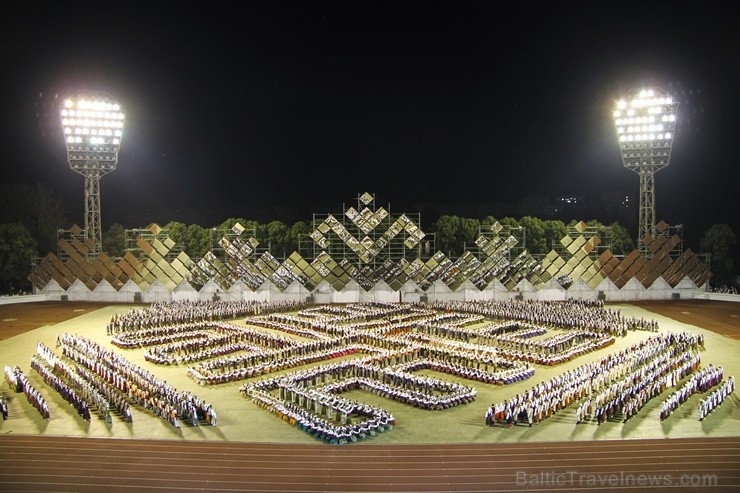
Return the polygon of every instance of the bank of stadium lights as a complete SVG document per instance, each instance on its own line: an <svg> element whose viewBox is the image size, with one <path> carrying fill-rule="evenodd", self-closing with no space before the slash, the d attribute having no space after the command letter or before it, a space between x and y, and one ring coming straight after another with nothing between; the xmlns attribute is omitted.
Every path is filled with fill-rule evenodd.
<svg viewBox="0 0 740 493"><path fill-rule="evenodd" d="M628 97L617 102L613 115L615 120L619 145L624 167L638 173L640 177L640 189L638 243L640 250L646 253L646 248L640 240L646 236L655 236L655 190L654 173L669 165L672 144L675 132L676 114L678 105L671 96L659 89L642 89L632 93Z"/></svg>
<svg viewBox="0 0 740 493"><path fill-rule="evenodd" d="M101 212L100 205L100 177L116 169L119 151L123 134L125 114L119 103L106 93L81 91L64 100L60 111L69 167L85 177L85 229L87 237L93 240L92 256L99 253L102 243Z"/></svg>

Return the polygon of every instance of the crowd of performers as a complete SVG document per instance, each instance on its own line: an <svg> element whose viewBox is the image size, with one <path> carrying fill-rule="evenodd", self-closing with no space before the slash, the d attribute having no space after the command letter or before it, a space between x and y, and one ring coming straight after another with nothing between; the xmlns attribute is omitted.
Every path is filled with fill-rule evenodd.
<svg viewBox="0 0 740 493"><path fill-rule="evenodd" d="M18 366L13 367L5 366L4 369L6 381L11 389L18 393L24 393L29 403L36 408L44 419L50 419L50 415L49 408L47 403L39 391L31 385L26 376Z"/></svg>
<svg viewBox="0 0 740 493"><path fill-rule="evenodd" d="M735 386L735 381L734 376L730 376L727 380L722 382L718 387L713 390L700 402L699 409L699 420L704 420L709 414L726 400L728 396L734 392Z"/></svg>
<svg viewBox="0 0 740 493"><path fill-rule="evenodd" d="M216 413L212 406L188 392L179 392L165 382L157 379L150 372L130 363L121 357L92 341L76 336L65 334L61 341L61 345L66 356L82 364L127 396L130 401L149 410L158 416L166 420L176 427L180 426L181 421L196 427L200 421L205 421L215 426Z"/></svg>
<svg viewBox="0 0 740 493"><path fill-rule="evenodd" d="M578 423L592 416L600 423L617 414L632 415L664 385L660 380L670 374L675 378L674 371L686 371L685 366L696 369L699 360L696 353L703 345L703 337L687 333L671 334L652 337L631 346L627 349L615 354L611 354L598 361L588 363L540 383L529 390L497 404L493 404L486 414L486 423L490 426L501 424L510 427L517 423L536 424L575 403L580 402L576 415Z"/></svg>
<svg viewBox="0 0 740 493"><path fill-rule="evenodd" d="M132 417L129 404L121 393L115 391L82 365L68 365L51 350L42 343L37 343L37 354L32 357L31 367L39 373L47 384L53 388L67 401L71 404L83 418L89 421L91 419L90 408L94 408L108 423L112 422L112 412L117 411L125 421L132 422Z"/></svg>
<svg viewBox="0 0 740 493"><path fill-rule="evenodd" d="M397 306L391 316L385 304L369 305L366 312L354 311L359 305L309 308L296 315L274 312L268 315L248 317L248 323L306 338L308 342L286 342L276 348L274 343L266 348L263 340L242 350L239 341L231 339L210 354L230 354L238 350L243 354L212 359L188 370L190 376L201 383L222 383L256 376L357 353L370 352L380 344L383 350L414 349L417 359L431 351L435 354L419 366L438 370L442 366L450 373L476 380L507 384L531 376L532 367L520 368L509 378L501 378L501 367L496 379L491 378L491 372L481 366L485 346L511 361L555 365L614 343L614 338L631 330L658 331L657 321L625 317L617 310L606 309L601 301L571 300L555 303L533 301L509 302L456 302ZM701 362L697 353L685 350L684 338L691 337L691 345L702 345L701 337L671 334L662 338L653 338L615 356L629 362L608 361L614 368L584 366L560 376L508 401L492 405L486 417L488 423L536 423L578 401L577 422L592 418L600 423L618 416L627 421L648 401L696 370ZM388 372L380 379L359 376L352 372L365 371L362 366L348 365L347 389L359 386L391 398L398 392L394 383L384 387ZM206 335L182 336L189 343L177 342L177 353L199 352L210 345ZM512 319L521 322L475 327L484 317ZM406 395L401 400L420 407L439 408L444 406L419 401ZM552 337L539 338L548 330L545 326L571 328ZM588 379L575 373L593 372ZM453 360L452 353L461 358L459 365Z"/></svg>
<svg viewBox="0 0 740 493"><path fill-rule="evenodd" d="M297 367L321 359L329 359L355 353L357 345L371 345L389 349L420 345L440 353L440 358L451 359L444 353L453 352L463 366L479 369L481 364L485 364L486 356L493 354L514 361L552 365L560 363L607 346L614 342L613 336L599 333L582 331L569 331L536 342L527 340L528 334L519 339L511 337L501 344L503 347L460 340L450 340L439 335L435 325L409 323L403 320L372 323L343 324L341 328L342 336L333 338L320 333L310 341L285 344L280 340L280 347L269 346L260 351L250 351L238 355L222 357L205 362L189 369L191 377L203 383L220 383L248 378L269 372ZM251 318L249 323L271 329L287 331L286 323L277 324L272 316L264 319ZM488 377L483 376L477 380L485 381ZM517 379L515 374L508 381ZM229 352L227 347L222 352Z"/></svg>
<svg viewBox="0 0 740 493"><path fill-rule="evenodd" d="M279 399L267 397L263 399L252 399L255 404L319 440L332 444L342 444L353 443L374 436L379 432L384 432L392 429L395 424L395 418L382 409L359 405L354 411L358 414L363 413L363 408L370 408L378 413L371 414L366 411L365 418L353 424L336 425L332 416L327 418L302 408L295 404Z"/></svg>
<svg viewBox="0 0 740 493"><path fill-rule="evenodd" d="M623 416L624 423L632 417L650 400L659 395L668 388L672 388L679 380L696 371L700 364L700 356L691 349L683 345L676 345L665 350L653 357L649 361L616 382L596 396L596 421L600 424L619 415Z"/></svg>
<svg viewBox="0 0 740 493"><path fill-rule="evenodd" d="M58 338L58 345L62 347L63 356L74 361L74 365L67 364L50 349L41 343L37 343L37 353L31 358L31 368L37 372L45 383L71 404L82 418L89 421L91 417L91 408L108 422L112 422L112 411L117 412L124 421L132 422L131 404L138 404L170 422L174 426L179 427L182 418L196 427L201 420L216 425L216 414L212 407L188 393L178 393L164 382L157 381L152 375L110 352L93 342L77 336L65 334ZM19 367L5 367L5 373L9 386L19 392L24 392L29 400L41 413L44 418L49 419L49 407L41 395L30 383Z"/></svg>
<svg viewBox="0 0 740 493"><path fill-rule="evenodd" d="M108 335L134 330L166 326L175 324L208 322L286 310L297 310L306 305L298 302L230 301L196 302L190 301L179 301L177 302L156 302L145 308L131 310L127 313L114 315L106 327Z"/></svg>
<svg viewBox="0 0 740 493"><path fill-rule="evenodd" d="M667 398L661 405L661 410L660 419L664 420L670 416L670 414L687 401L689 397L695 393L704 393L721 383L723 379L724 372L722 367L715 367L710 364L707 368L700 370L692 375L689 380L682 385Z"/></svg>
<svg viewBox="0 0 740 493"><path fill-rule="evenodd" d="M339 363L298 371L287 375L246 384L239 390L256 404L318 439L333 444L353 443L391 429L395 423L395 418L382 408L360 403L341 397L339 393L356 388L373 389L367 385L374 385L394 394L387 397L402 401L419 397L419 402L432 402L427 398L434 397L432 392L442 390L435 383L413 378L405 379L405 391L398 391L402 387L379 383L381 369L380 360L407 361L414 355L410 352L392 353L387 351L383 354L365 357L358 361ZM474 399L475 390L458 385L447 389L451 398ZM386 376L383 380L390 381L392 377ZM274 390L279 390L279 396L274 395ZM395 378L405 378L399 374Z"/></svg>
<svg viewBox="0 0 740 493"><path fill-rule="evenodd" d="M145 348L145 360L162 365L194 364L186 373L199 384L221 384L328 361L323 365L246 385L240 390L257 404L322 440L332 443L352 442L389 429L396 421L387 412L339 397L339 393L358 388L423 409L439 410L473 401L477 392L471 387L414 373L424 369L491 384L506 385L532 377L535 364L555 365L608 346L628 330L658 331L656 321L627 317L597 301L572 300L563 302L516 301L452 302L425 304L367 303L311 307L295 302L187 302L159 303L113 317L106 328L113 344L120 348ZM485 417L486 425L537 424L570 405L577 405L576 419L579 423L593 418L598 423L618 418L626 421L652 399L691 375L691 379L663 403L661 420L693 394L717 387L701 404L702 419L733 391L734 378L723 382L721 369L699 370L702 336L683 333L653 336L625 350L565 372L507 400L492 404ZM41 343L30 366L88 421L93 410L110 422L112 413L132 422L131 405L141 406L177 427L183 422L195 426L204 422L216 426L216 409L188 392L180 392L109 350L81 336L63 334L56 339L64 357L74 362L71 366ZM6 379L48 418L48 406L18 368L6 368ZM226 323L221 320L243 316L247 327ZM488 318L507 321L480 326Z"/></svg>
<svg viewBox="0 0 740 493"><path fill-rule="evenodd" d="M427 306L441 310L478 313L491 318L499 318L528 321L527 322L590 330L616 335L625 335L628 330L638 330L657 331L659 327L657 321L633 317L625 317L619 310L606 308L604 302L600 300L585 300L571 299L566 301L550 302L533 300L491 301L434 302Z"/></svg>
<svg viewBox="0 0 740 493"><path fill-rule="evenodd" d="M79 396L75 390L66 382L59 377L54 372L48 365L44 364L44 360L34 354L31 361L31 368L37 372L42 378L44 382L62 396L68 402L72 405L80 416L85 420L90 421L91 418L89 406L86 400ZM106 418L110 419L110 415L107 409L105 411Z"/></svg>
<svg viewBox="0 0 740 493"><path fill-rule="evenodd" d="M269 334L252 329L238 326L224 322L209 322L200 324L183 324L146 329L118 334L111 338L111 343L118 347L127 348L147 347L144 355L146 360L165 365L193 363L242 351L258 352L263 348L279 349L295 343L290 337L278 334Z"/></svg>
<svg viewBox="0 0 740 493"><path fill-rule="evenodd" d="M697 335L682 333L649 338L615 355L610 355L597 362L589 363L560 375L508 400L493 405L486 411L485 421L488 426L500 424L510 427L517 423L536 424L577 402L576 423L582 423L592 418L599 424L617 418L625 422L635 415L648 401L658 396L670 388L679 387L661 405L660 419L664 420L693 394L711 391L699 404L699 419L704 419L708 413L722 403L734 391L734 376L723 381L723 369L710 366L700 371L701 358L698 352L703 346L703 338ZM679 383L690 376L684 384Z"/></svg>

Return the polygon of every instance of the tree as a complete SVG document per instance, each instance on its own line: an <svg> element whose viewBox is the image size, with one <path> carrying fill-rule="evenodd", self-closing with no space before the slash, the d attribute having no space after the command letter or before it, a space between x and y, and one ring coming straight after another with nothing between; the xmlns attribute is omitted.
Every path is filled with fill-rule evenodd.
<svg viewBox="0 0 740 493"><path fill-rule="evenodd" d="M257 222L253 220L249 220L242 218L229 218L216 227L216 230L220 232L231 231L234 225L238 223L246 230L245 234L252 235L257 226Z"/></svg>
<svg viewBox="0 0 740 493"><path fill-rule="evenodd" d="M458 255L460 255L467 249L474 248L475 244L480 232L480 220L473 218L460 218L460 227L457 234Z"/></svg>
<svg viewBox="0 0 740 493"><path fill-rule="evenodd" d="M475 218L462 218L457 216L443 215L432 225L432 231L436 233L436 243L437 249L452 257L460 256L467 249L473 248L480 232L480 221Z"/></svg>
<svg viewBox="0 0 740 493"><path fill-rule="evenodd" d="M490 226L497 222L497 219L493 216L489 215L481 221L481 226L486 230L487 230L491 227Z"/></svg>
<svg viewBox="0 0 740 493"><path fill-rule="evenodd" d="M192 224L187 227L183 241L183 249L188 256L195 259L203 258L210 249L211 247L211 229L205 228L196 224Z"/></svg>
<svg viewBox="0 0 740 493"><path fill-rule="evenodd" d="M4 185L0 188L0 195L3 199L0 203L0 223L22 223L36 240L40 251L45 252L56 251L57 235L57 229L68 226L63 204L52 192L40 183L33 187L26 184Z"/></svg>
<svg viewBox="0 0 740 493"><path fill-rule="evenodd" d="M286 252L288 227L284 223L278 220L274 220L266 225L267 245L270 252L275 256L285 258Z"/></svg>
<svg viewBox="0 0 740 493"><path fill-rule="evenodd" d="M610 248L614 255L625 255L635 249L634 243L627 228L617 222L614 222L606 227L606 233Z"/></svg>
<svg viewBox="0 0 740 493"><path fill-rule="evenodd" d="M549 251L553 249L553 245L559 243L567 234L567 229L564 223L559 220L547 220L543 222L543 227L546 246L546 250L542 253L549 253Z"/></svg>
<svg viewBox="0 0 740 493"><path fill-rule="evenodd" d="M299 251L299 243L301 240L301 236L306 235L310 232L310 228L308 222L304 221L296 221L290 228L287 233L287 239L285 247L286 250L289 254L295 251Z"/></svg>
<svg viewBox="0 0 740 493"><path fill-rule="evenodd" d="M594 219L587 221L587 223L586 223L588 227L595 230L599 235L604 236L606 233L606 229L607 229L605 225L599 221L595 219Z"/></svg>
<svg viewBox="0 0 740 493"><path fill-rule="evenodd" d="M125 229L122 224L114 223L107 229L103 235L103 251L112 257L121 257L124 255L126 247L125 240L126 240Z"/></svg>
<svg viewBox="0 0 740 493"><path fill-rule="evenodd" d="M700 242L700 248L701 252L710 254L710 267L713 277L712 284L715 286L721 286L731 284L734 278L734 263L733 256L734 248L737 243L737 238L733 230L729 225L720 223L712 226L706 231Z"/></svg>
<svg viewBox="0 0 740 493"><path fill-rule="evenodd" d="M269 240L267 228L266 224L255 223L255 238L258 242L260 248L268 249L269 244Z"/></svg>
<svg viewBox="0 0 740 493"><path fill-rule="evenodd" d="M175 244L180 246L184 248L185 240L187 234L187 230L188 226L184 223L175 221L172 221L163 226L163 230L167 230L169 238L175 242Z"/></svg>
<svg viewBox="0 0 740 493"><path fill-rule="evenodd" d="M506 226L510 227L514 229L519 227L519 223L518 222L515 218L506 216L499 221L502 226Z"/></svg>
<svg viewBox="0 0 740 493"><path fill-rule="evenodd" d="M544 254L549 252L549 245L545 236L544 223L541 219L530 216L524 216L520 221L520 225L525 228L526 232L525 239L525 247L529 252L531 254Z"/></svg>
<svg viewBox="0 0 740 493"><path fill-rule="evenodd" d="M432 230L436 233L436 239L437 249L451 256L455 255L457 251L456 238L458 230L460 226L460 218L456 216L442 215L438 219L432 226Z"/></svg>
<svg viewBox="0 0 740 493"><path fill-rule="evenodd" d="M602 238L602 245L608 246L614 255L625 255L635 249L634 243L627 228L617 222L613 222L607 226L601 223L597 220L591 220L587 222L588 227L596 230L597 234Z"/></svg>
<svg viewBox="0 0 740 493"><path fill-rule="evenodd" d="M20 223L0 223L0 290L4 294L14 293L20 290L30 289L30 284L27 278L31 270L31 264L34 257L38 256L37 243L26 226Z"/></svg>

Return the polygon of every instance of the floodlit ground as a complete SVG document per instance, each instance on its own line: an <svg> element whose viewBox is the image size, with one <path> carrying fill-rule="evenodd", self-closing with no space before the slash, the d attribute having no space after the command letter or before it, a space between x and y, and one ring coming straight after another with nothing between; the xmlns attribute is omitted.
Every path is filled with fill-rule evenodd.
<svg viewBox="0 0 740 493"><path fill-rule="evenodd" d="M42 392L50 407L51 419L47 421L19 394L12 392L4 381L0 387L0 392L9 400L10 418L0 422L0 434L96 437L307 444L316 442L312 437L253 404L237 390L245 381L215 386L202 386L187 378L185 366L158 366L145 361L142 349L122 350L111 345L104 327L112 315L132 309L130 305L106 305L63 303L45 303L38 306L7 305L0 308L0 365L19 365L33 385ZM520 442L735 436L740 435L740 394L736 393L706 419L699 422L697 408L702 395L696 393L664 422L659 419L660 404L670 391L651 401L629 423L609 422L599 425L594 422L575 425L575 405L531 428L524 426L486 428L483 415L490 403L499 402L569 369L618 351L654 334L647 332L632 332L607 348L585 355L565 364L553 367L537 365L534 377L510 386L489 385L429 371L424 373L475 387L479 395L474 403L440 411L425 411L360 390L347 392L343 396L383 407L396 417L397 427L361 443L378 445L424 443L434 444ZM187 390L213 404L218 414L218 426L182 426L179 430L143 409L132 406L133 423L126 423L115 416L111 425L95 414L90 422L85 421L30 368L30 358L35 353L37 342L42 342L62 355L55 345L56 336L64 332L77 334L94 340L120 354L131 362L147 369L179 390ZM658 319L661 332L691 331L705 336L705 351L701 353L702 367L711 364L724 367L726 377L730 375L740 376L740 339L740 304L722 304L722 311L709 313L718 306L678 301L670 310L664 308L665 304L611 305L627 315ZM34 307L38 313L47 309L62 310L56 317L61 321L44 325L44 316L31 317ZM714 328L710 330L676 320L680 319ZM673 316L659 315L659 311Z"/></svg>

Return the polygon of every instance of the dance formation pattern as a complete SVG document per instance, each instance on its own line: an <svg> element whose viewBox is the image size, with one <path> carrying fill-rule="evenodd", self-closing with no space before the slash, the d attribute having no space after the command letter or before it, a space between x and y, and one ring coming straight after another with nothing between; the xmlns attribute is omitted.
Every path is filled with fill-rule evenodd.
<svg viewBox="0 0 740 493"><path fill-rule="evenodd" d="M627 320L596 302L571 302L558 304L541 302L509 302L428 306L392 303L360 303L343 305L299 305L241 304L240 313L247 313L244 326L217 320L220 308L200 309L195 305L161 304L114 319L108 329L115 346L128 349L145 348L145 360L164 365L188 365L188 376L203 386L246 380L240 391L258 405L317 438L332 443L351 443L391 429L397 420L389 411L342 396L348 391L361 390L433 412L473 402L478 393L473 386L435 377L441 373L484 384L506 385L530 378L535 372L533 364L555 365L607 346L628 329L656 330L656 324L640 320Z"/></svg>
<svg viewBox="0 0 740 493"><path fill-rule="evenodd" d="M688 333L660 333L656 321L627 317L597 301L573 300L562 302L516 301L456 302L428 304L380 303L352 303L344 305L313 305L289 302L162 302L113 317L107 328L112 344L123 351L144 350L144 358L156 365L178 365L199 385L217 385L245 380L239 391L257 405L320 440L333 444L353 443L393 429L397 419L383 406L364 403L360 390L434 413L475 401L478 385L508 385L532 378L536 365L556 365L610 346L630 329L656 332L631 346L566 371L490 408L484 418L488 426L540 423L566 407L577 407L576 422L627 421L652 399L688 380L662 409L661 419L666 419L666 411L682 405L690 391L712 392L699 411L702 420L734 391L734 377L724 382L721 369L707 378L700 368L703 337ZM146 369L132 364L118 353L82 337L64 333L56 337L62 356L39 342L31 367L88 421L95 412L111 423L115 414L131 422L130 406L140 406L176 426L208 424L216 426L216 409L190 392L177 391ZM4 369L11 388L24 393L47 419L51 418L41 394L24 380L19 368ZM693 380L702 384L691 388Z"/></svg>

